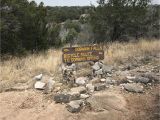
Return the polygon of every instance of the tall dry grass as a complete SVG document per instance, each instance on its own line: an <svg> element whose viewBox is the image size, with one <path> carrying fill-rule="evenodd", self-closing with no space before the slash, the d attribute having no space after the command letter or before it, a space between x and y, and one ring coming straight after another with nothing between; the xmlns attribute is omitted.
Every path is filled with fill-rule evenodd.
<svg viewBox="0 0 160 120"><path fill-rule="evenodd" d="M61 63L61 50L50 50L45 54L35 55L37 54L30 55L24 58L15 58L5 61L1 62L1 70L0 81L8 81L25 82L28 80L29 80L34 76L38 74L43 73L48 74L53 76L56 75L59 68L59 66ZM136 56L148 55L152 54L156 54L160 53L160 41L156 40L149 41L143 40L140 41L136 43L111 43L108 48L105 49L105 57L104 62L110 64L118 63L126 58Z"/></svg>
<svg viewBox="0 0 160 120"><path fill-rule="evenodd" d="M123 61L124 61L128 58L132 58L140 56L147 56L160 54L160 40L150 40L150 41L142 39L138 42L133 43L129 42L131 43L117 43L119 42L110 43L108 48L105 49L105 57L104 62L109 64L120 63Z"/></svg>
<svg viewBox="0 0 160 120"><path fill-rule="evenodd" d="M50 75L54 75L54 73L56 74L57 69L61 62L61 54L60 50L50 50L45 53L37 55L36 54L30 55L24 58L13 58L13 59L1 62L1 75L0 80L16 81L25 82L35 75L42 73L48 74Z"/></svg>

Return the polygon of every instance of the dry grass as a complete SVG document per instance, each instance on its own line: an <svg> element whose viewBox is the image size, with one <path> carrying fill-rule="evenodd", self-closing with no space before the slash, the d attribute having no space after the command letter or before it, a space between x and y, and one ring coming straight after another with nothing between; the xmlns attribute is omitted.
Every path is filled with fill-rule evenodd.
<svg viewBox="0 0 160 120"><path fill-rule="evenodd" d="M112 43L110 44L108 49L105 50L105 57L106 57L104 61L106 63L112 64L116 63L120 63L124 60L128 59L129 58L133 58L139 56L156 55L160 53L160 41L158 40L147 41L145 40L140 40L139 42L133 43Z"/></svg>
<svg viewBox="0 0 160 120"><path fill-rule="evenodd" d="M25 82L30 79L34 76L38 74L43 73L48 74L53 76L57 74L56 72L58 71L59 67L58 67L61 63L61 50L50 50L45 54L35 55L35 54L27 56L28 57L22 58L13 58L13 59L1 62L1 75L0 81L10 81ZM160 41L157 40L153 41L149 41L141 40L140 42L136 43L112 43L110 44L108 49L105 49L105 54L106 58L105 58L104 62L107 63L111 64L119 62L124 59L129 57L145 55L147 54L160 53Z"/></svg>
<svg viewBox="0 0 160 120"><path fill-rule="evenodd" d="M36 55L37 54L30 55L24 58L14 58L10 60L1 62L1 80L16 81L24 82L30 79L34 76L38 74L43 73L47 74L52 75L57 72L58 65L60 65L61 61L61 54L60 50L49 50L46 54L42 53L44 54Z"/></svg>

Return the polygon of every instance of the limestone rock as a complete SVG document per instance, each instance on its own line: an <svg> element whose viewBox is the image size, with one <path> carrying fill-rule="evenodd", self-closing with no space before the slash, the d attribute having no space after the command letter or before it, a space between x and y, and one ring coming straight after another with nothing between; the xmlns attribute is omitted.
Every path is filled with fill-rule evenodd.
<svg viewBox="0 0 160 120"><path fill-rule="evenodd" d="M44 90L45 88L46 83L40 82L42 81L37 81L34 86L35 89Z"/></svg>
<svg viewBox="0 0 160 120"><path fill-rule="evenodd" d="M75 82L76 84L80 85L84 85L88 80L88 78L86 77L80 77L76 79Z"/></svg>
<svg viewBox="0 0 160 120"><path fill-rule="evenodd" d="M102 70L104 71L102 72L108 73L112 73L113 67L111 66L103 65Z"/></svg>
<svg viewBox="0 0 160 120"><path fill-rule="evenodd" d="M86 87L89 92L94 92L94 88L95 89L93 85L91 84L87 84Z"/></svg>
<svg viewBox="0 0 160 120"><path fill-rule="evenodd" d="M83 105L83 101L81 100L75 100L77 101L72 101L69 103L68 103L66 107L69 112L74 113L80 112L81 108L82 110Z"/></svg>
<svg viewBox="0 0 160 120"><path fill-rule="evenodd" d="M89 95L85 94L81 94L80 97L82 99L86 99L90 97Z"/></svg>
<svg viewBox="0 0 160 120"><path fill-rule="evenodd" d="M130 92L141 93L143 92L143 86L140 85L135 83L129 83L121 85L125 88L124 89Z"/></svg>
<svg viewBox="0 0 160 120"><path fill-rule="evenodd" d="M101 69L98 70L94 72L96 73L94 74L98 75L102 75L103 74L103 70Z"/></svg>
<svg viewBox="0 0 160 120"><path fill-rule="evenodd" d="M147 82L148 84L150 80L148 78L142 77L136 77L134 80L134 82L147 84Z"/></svg>
<svg viewBox="0 0 160 120"><path fill-rule="evenodd" d="M142 74L142 77L148 78L152 83L154 81L160 83L160 77L156 75L154 74L156 73L151 72L147 72L149 73Z"/></svg>
<svg viewBox="0 0 160 120"><path fill-rule="evenodd" d="M112 80L108 78L106 80L106 84L109 85L115 85L116 84L116 80Z"/></svg>
<svg viewBox="0 0 160 120"><path fill-rule="evenodd" d="M100 69L99 63L97 61L92 67L92 69L96 71Z"/></svg>
<svg viewBox="0 0 160 120"><path fill-rule="evenodd" d="M36 80L41 80L43 75L44 74L41 74L36 76L33 78Z"/></svg>

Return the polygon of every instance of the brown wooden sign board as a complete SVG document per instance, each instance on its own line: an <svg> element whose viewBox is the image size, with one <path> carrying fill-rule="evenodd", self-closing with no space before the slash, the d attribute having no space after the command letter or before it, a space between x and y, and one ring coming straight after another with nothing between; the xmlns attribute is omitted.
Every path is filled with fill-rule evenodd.
<svg viewBox="0 0 160 120"><path fill-rule="evenodd" d="M85 46L81 47L77 47L65 48L62 49L63 55L62 54L62 59L64 63L74 63L79 62L94 61L103 60L104 58L104 52L102 47L100 46Z"/></svg>

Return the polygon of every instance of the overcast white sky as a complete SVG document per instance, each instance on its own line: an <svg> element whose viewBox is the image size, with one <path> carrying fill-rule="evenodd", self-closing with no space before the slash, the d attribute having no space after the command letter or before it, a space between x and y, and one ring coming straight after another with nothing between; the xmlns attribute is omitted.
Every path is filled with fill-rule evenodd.
<svg viewBox="0 0 160 120"><path fill-rule="evenodd" d="M39 4L41 1L44 2L45 6L87 6L93 4L93 5L97 5L97 0L34 0L35 1ZM160 4L160 0L151 0L153 4ZM28 0L31 1L32 1L32 0Z"/></svg>

